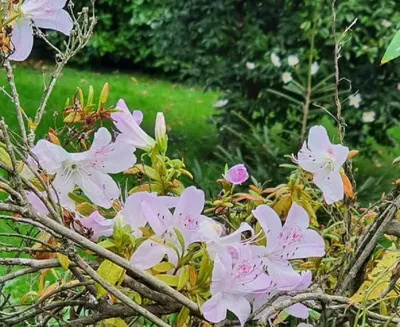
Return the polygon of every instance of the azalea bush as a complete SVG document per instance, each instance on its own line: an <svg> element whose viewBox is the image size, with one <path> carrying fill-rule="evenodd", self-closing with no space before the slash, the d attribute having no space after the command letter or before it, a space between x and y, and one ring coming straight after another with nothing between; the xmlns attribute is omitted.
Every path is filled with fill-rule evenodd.
<svg viewBox="0 0 400 327"><path fill-rule="evenodd" d="M0 251L0 323L6 326L173 326L286 325L302 327L319 326L390 326L399 324L398 295L400 254L398 250L400 191L396 181L389 193L367 209L358 203L352 165L358 151L345 145L344 127L338 106L338 141L332 142L324 126L314 125L305 133L303 142L278 170L286 168L286 183L267 188L249 176L246 166L241 163L221 170L218 196L206 199L204 192L186 182L193 177L182 158L169 158L166 118L161 112L155 118L154 136L149 135L140 127L144 113L134 110L122 99L116 103L108 103L109 85L105 84L102 90L71 88L71 97L67 97L61 124L50 125L45 139L37 139L36 132L52 90L65 64L86 44L92 33L96 20L93 6L75 12L72 2L65 8L66 1L26 0L22 3L2 2L2 36L4 40L1 57L9 84L3 91L15 105L15 112L6 113L17 117L19 130L9 130L5 119L0 119L0 186L4 200L0 203L2 236ZM55 30L69 36L63 48L52 47L56 54L56 63L50 84L46 86L35 117L29 117L21 110L11 61L21 61L29 56L35 36L52 45L41 28ZM12 286L27 280L29 284L23 296L12 296Z"/></svg>

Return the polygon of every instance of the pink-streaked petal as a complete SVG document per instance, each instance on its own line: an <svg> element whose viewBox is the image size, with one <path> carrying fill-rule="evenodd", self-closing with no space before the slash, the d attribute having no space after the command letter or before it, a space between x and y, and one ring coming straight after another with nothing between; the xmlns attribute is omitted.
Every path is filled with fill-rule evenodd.
<svg viewBox="0 0 400 327"><path fill-rule="evenodd" d="M120 190L114 180L110 176L92 168L87 168L85 173L81 172L75 173L73 177L75 182L92 202L107 209L111 207L113 200L117 199L120 194Z"/></svg>
<svg viewBox="0 0 400 327"><path fill-rule="evenodd" d="M313 230L309 229L304 231L301 240L290 246L285 249L285 253L290 253L290 259L297 259L313 257L321 257L325 255L325 245L323 239L319 234L319 233Z"/></svg>
<svg viewBox="0 0 400 327"><path fill-rule="evenodd" d="M69 36L73 28L73 24L72 19L68 12L62 9L61 10L57 10L50 15L45 12L37 17L33 18L36 26L40 28L49 29L61 32L65 35Z"/></svg>
<svg viewBox="0 0 400 327"><path fill-rule="evenodd" d="M205 198L204 192L192 186L185 189L179 198L177 205L174 212L174 222L178 224L183 219L187 217L191 217L195 218L200 216L204 208Z"/></svg>
<svg viewBox="0 0 400 327"><path fill-rule="evenodd" d="M139 246L134 253L130 261L134 265L141 269L147 269L151 268L160 262L168 252L168 247L152 240L148 239L139 245Z"/></svg>
<svg viewBox="0 0 400 327"><path fill-rule="evenodd" d="M343 200L344 196L344 187L342 179L339 172L338 171L334 172L333 172L325 179L320 188L323 193L325 201L329 205L339 201Z"/></svg>
<svg viewBox="0 0 400 327"><path fill-rule="evenodd" d="M95 134L94 140L90 150L86 152L87 156L85 160L87 165L105 173L119 173L132 167L136 162L136 158L133 152L135 151L134 147L118 141L111 143L111 135L106 128L102 127Z"/></svg>
<svg viewBox="0 0 400 327"><path fill-rule="evenodd" d="M266 205L259 205L255 210L251 211L259 223L265 234L267 239L267 244L268 248L272 247L275 241L278 237L280 232L282 229L282 225L281 221L279 217L273 209Z"/></svg>
<svg viewBox="0 0 400 327"><path fill-rule="evenodd" d="M204 316L209 322L216 323L220 322L226 318L227 312L226 306L225 303L222 298L222 293L217 293L208 300L202 305L201 310L202 311Z"/></svg>
<svg viewBox="0 0 400 327"><path fill-rule="evenodd" d="M45 140L39 140L35 147L33 148L33 152L36 156L39 162L40 166L45 169L47 173L53 174L62 168L62 162L68 159L69 155L62 147L49 142Z"/></svg>
<svg viewBox="0 0 400 327"><path fill-rule="evenodd" d="M332 146L332 144L329 139L326 129L322 126L318 125L319 126L313 126L310 130L307 145L308 143L308 148L312 151L316 153L323 153L328 151Z"/></svg>
<svg viewBox="0 0 400 327"><path fill-rule="evenodd" d="M23 61L28 58L32 50L33 46L33 31L30 20L22 18L24 19L17 19L14 25L11 37L11 41L13 46L13 53L9 57L10 60L17 61Z"/></svg>

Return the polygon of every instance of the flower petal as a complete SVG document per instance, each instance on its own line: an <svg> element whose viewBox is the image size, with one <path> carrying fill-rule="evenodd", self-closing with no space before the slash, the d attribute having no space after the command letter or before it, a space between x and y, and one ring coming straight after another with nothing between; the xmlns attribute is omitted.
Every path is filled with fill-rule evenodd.
<svg viewBox="0 0 400 327"><path fill-rule="evenodd" d="M249 301L243 297L232 294L224 294L224 298L223 302L225 303L226 307L229 311L233 312L239 320L241 324L241 326L244 326L251 312L251 307Z"/></svg>
<svg viewBox="0 0 400 327"><path fill-rule="evenodd" d="M309 132L308 143L308 148L312 151L318 153L325 152L332 147L332 143L330 142L326 129L322 126L318 125L312 127Z"/></svg>
<svg viewBox="0 0 400 327"><path fill-rule="evenodd" d="M62 9L56 9L50 13L46 13L44 8L44 13L38 16L33 18L36 26L42 28L47 29L51 29L62 33L68 36L73 28L73 24L72 19L68 12Z"/></svg>
<svg viewBox="0 0 400 327"><path fill-rule="evenodd" d="M168 252L168 247L152 240L148 239L139 245L139 246L134 253L130 261L134 265L141 269L147 269L151 268L160 262L163 258Z"/></svg>
<svg viewBox="0 0 400 327"><path fill-rule="evenodd" d="M268 249L274 245L274 241L278 238L279 234L282 229L282 225L281 221L279 217L273 209L266 205L260 205L254 210L252 212L255 218L256 218L264 232L267 238Z"/></svg>
<svg viewBox="0 0 400 327"><path fill-rule="evenodd" d="M119 173L133 166L136 162L136 158L134 154L134 147L118 141L113 143L111 141L111 134L106 128L102 127L95 134L92 146L89 151L86 152L87 156L86 160L88 165L102 172L109 173Z"/></svg>
<svg viewBox="0 0 400 327"><path fill-rule="evenodd" d="M151 227L157 236L162 236L165 232L172 224L172 215L168 208L162 204L156 201L151 200L151 201L146 200L141 203L141 208L144 217Z"/></svg>
<svg viewBox="0 0 400 327"><path fill-rule="evenodd" d="M33 150L34 156L35 154L40 164L48 173L53 174L62 169L62 162L66 160L70 157L68 153L60 146L56 145L45 140L39 140Z"/></svg>
<svg viewBox="0 0 400 327"><path fill-rule="evenodd" d="M325 179L320 187L323 193L326 203L329 205L339 201L343 200L344 196L344 188L343 181L338 171L335 171L328 175L329 176Z"/></svg>
<svg viewBox="0 0 400 327"><path fill-rule="evenodd" d="M204 316L209 322L216 323L220 322L226 318L227 313L227 309L223 300L222 299L222 293L217 293L208 300L202 305L201 310L202 311Z"/></svg>
<svg viewBox="0 0 400 327"><path fill-rule="evenodd" d="M120 191L116 183L110 176L99 171L93 168L88 168L84 171L80 171L74 174L73 178L75 182L82 190L89 199L94 203L107 209L111 207L112 201L118 198L120 194Z"/></svg>
<svg viewBox="0 0 400 327"><path fill-rule="evenodd" d="M339 170L342 167L346 160L349 152L349 148L341 145L342 144L335 144L337 145L332 145L335 156L334 167L335 170Z"/></svg>
<svg viewBox="0 0 400 327"><path fill-rule="evenodd" d="M30 20L22 18L24 19L17 19L13 27L11 39L13 46L13 53L9 57L10 60L17 61L23 61L28 58L32 50L33 46L33 31Z"/></svg>
<svg viewBox="0 0 400 327"><path fill-rule="evenodd" d="M309 311L306 305L299 303L297 303L285 309L284 311L289 314L293 316L301 319L305 319L308 318L309 314Z"/></svg>

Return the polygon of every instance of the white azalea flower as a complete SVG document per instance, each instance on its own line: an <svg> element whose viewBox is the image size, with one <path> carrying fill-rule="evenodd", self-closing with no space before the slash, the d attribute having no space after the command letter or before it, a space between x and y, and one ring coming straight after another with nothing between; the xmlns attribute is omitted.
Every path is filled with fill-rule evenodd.
<svg viewBox="0 0 400 327"><path fill-rule="evenodd" d="M312 63L311 68L311 75L314 75L318 72L319 68L319 64L317 62L313 62L315 63Z"/></svg>
<svg viewBox="0 0 400 327"><path fill-rule="evenodd" d="M286 84L292 81L293 79L291 73L287 72L284 72L282 75L282 79L285 84Z"/></svg>
<svg viewBox="0 0 400 327"><path fill-rule="evenodd" d="M50 174L55 174L53 185L57 192L61 205L69 208L73 208L73 202L67 194L72 193L76 185L83 191L92 202L107 209L111 207L113 201L119 197L120 191L117 184L109 174L119 173L131 167L135 164L136 160L134 153L134 147L120 142L112 142L110 133L106 128L102 127L95 133L91 148L87 151L78 153L69 153L60 146L49 142L45 140L40 140L32 150L38 159L41 166Z"/></svg>
<svg viewBox="0 0 400 327"><path fill-rule="evenodd" d="M362 121L365 123L370 123L374 121L375 121L376 115L377 114L373 111L367 111L369 112L364 112L362 116Z"/></svg>
<svg viewBox="0 0 400 327"><path fill-rule="evenodd" d="M274 53L272 53L271 56L271 61L274 66L279 67L281 66L281 62L279 56Z"/></svg>
<svg viewBox="0 0 400 327"><path fill-rule="evenodd" d="M33 43L33 34L32 21L38 28L51 29L61 32L66 35L69 35L73 27L72 20L68 12L62 9L66 5L66 0L25 0L20 7L21 14L14 22L11 39L13 46L13 52L9 59L16 61L22 61L26 59L32 51Z"/></svg>
<svg viewBox="0 0 400 327"><path fill-rule="evenodd" d="M351 95L349 98L349 105L355 107L355 108L359 108L360 107L361 99L362 101L361 96L360 94L354 94L356 95Z"/></svg>
<svg viewBox="0 0 400 327"><path fill-rule="evenodd" d="M250 70L251 70L255 69L256 65L252 62L247 62L246 64L246 68Z"/></svg>
<svg viewBox="0 0 400 327"><path fill-rule="evenodd" d="M220 100L215 103L214 103L213 107L216 108L221 108L227 105L229 101L226 99L222 99Z"/></svg>
<svg viewBox="0 0 400 327"><path fill-rule="evenodd" d="M299 63L299 59L298 56L294 55L292 55L288 57L288 62L289 66L295 66Z"/></svg>
<svg viewBox="0 0 400 327"><path fill-rule="evenodd" d="M310 130L308 140L303 145L297 156L294 160L303 169L313 174L313 180L315 184L323 193L326 202L329 204L342 200L344 196L344 185L340 174L340 170L346 160L349 150L348 148L339 144L332 144L329 139L326 129L322 126L313 126Z"/></svg>
<svg viewBox="0 0 400 327"><path fill-rule="evenodd" d="M381 21L381 26L385 28L389 28L392 24L391 22L385 19Z"/></svg>

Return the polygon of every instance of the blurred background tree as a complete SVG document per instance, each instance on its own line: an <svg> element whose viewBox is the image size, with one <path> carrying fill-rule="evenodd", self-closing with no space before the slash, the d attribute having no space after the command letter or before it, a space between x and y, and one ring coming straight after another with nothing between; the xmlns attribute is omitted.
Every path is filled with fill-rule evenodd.
<svg viewBox="0 0 400 327"><path fill-rule="evenodd" d="M78 58L77 66L139 71L157 75L162 74L169 80L199 85L218 92L220 99L215 105L215 114L209 117L217 128L220 145L215 155L210 155L216 148L196 154L198 162L211 161L209 165L195 165L197 174L204 184L205 175L218 176L211 168L213 160L221 160L230 164L242 161L248 165L252 174L260 181L279 181L283 176L274 167L288 160L282 156L296 151L308 127L321 122L335 134L335 122L329 113L335 113L333 94L334 81L332 17L330 0L267 0L263 1L243 0L198 0L194 1L172 0L96 0L99 20L96 33L85 53ZM376 167L389 167L382 146L398 152L400 136L400 66L394 62L380 67L380 60L391 38L400 27L400 2L395 0L347 0L338 2L336 8L336 28L338 36L357 19L352 28L344 37L340 60L341 82L340 87L344 117L347 124L346 141L366 155L365 165L359 167L358 180L370 183ZM298 65L290 66L288 56L295 56L299 61ZM280 57L280 61L271 62L271 55ZM316 73L312 71L312 64L319 69ZM387 181L392 177L388 168ZM377 186L383 180L376 180ZM77 6L85 1L79 0Z"/></svg>

